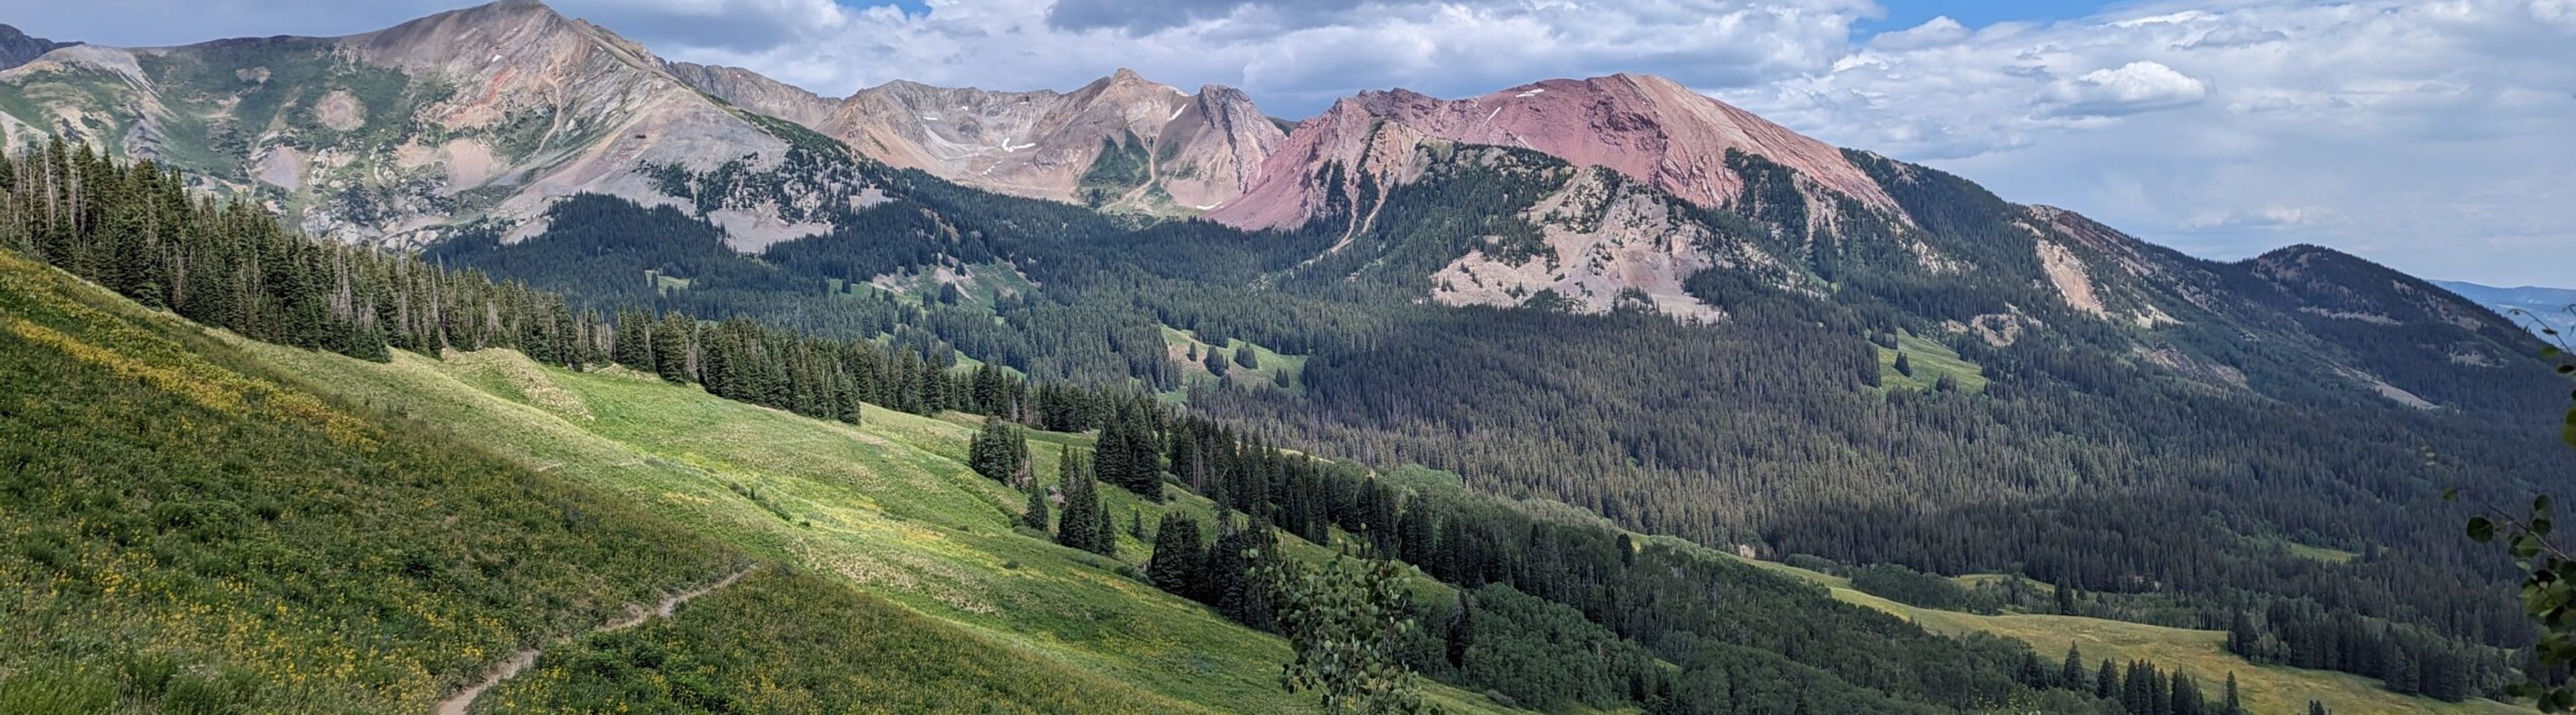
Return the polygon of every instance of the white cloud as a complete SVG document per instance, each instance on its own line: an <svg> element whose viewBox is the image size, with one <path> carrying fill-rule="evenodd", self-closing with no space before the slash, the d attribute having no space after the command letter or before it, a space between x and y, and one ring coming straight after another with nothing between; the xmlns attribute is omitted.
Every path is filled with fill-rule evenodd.
<svg viewBox="0 0 2576 715"><path fill-rule="evenodd" d="M1272 114L1302 117L1353 91L1401 86L1448 97L1475 94L1538 79L1629 71L1663 74L1811 135L1957 171L2014 200L2068 206L2150 239L2219 258L2249 255L2290 241L2334 245L2416 273L2500 283L2576 284L2576 273L2535 257L2576 248L2576 202L2567 191L2566 167L2576 166L2576 0L2142 0L2084 20L1966 25L1946 17L1866 38L1852 28L1885 13L1869 0L1196 0L1156 4L1087 0L929 0L927 12L841 5L830 0L553 0L564 13L594 20L676 59L745 66L831 96L897 78L1000 89L1072 88L1124 65L1179 87L1218 82L1244 88ZM364 31L461 3L457 0L98 0L83 3L2 0L8 20L39 36L130 45L172 44L226 35L339 34Z"/></svg>
<svg viewBox="0 0 2576 715"><path fill-rule="evenodd" d="M2050 114L2073 117L2116 116L2184 106L2200 102L2207 94L2206 86L2199 80L2152 61L2133 61L2114 69L2100 69L2052 85L2044 95L2043 106Z"/></svg>
<svg viewBox="0 0 2576 715"><path fill-rule="evenodd" d="M2164 1L2120 7L2103 16L2041 25L2011 23L1977 28L1948 43L1867 43L1825 70L1760 86L1711 90L1719 97L1831 142L1929 162L1981 182L2008 199L2073 207L2143 237L2212 257L2238 258L2292 242L2330 244L2418 274L2502 283L2576 284L2565 255L2576 250L2576 201L2564 176L2576 162L2576 53L2576 0L2500 0L2311 2L2287 0Z"/></svg>

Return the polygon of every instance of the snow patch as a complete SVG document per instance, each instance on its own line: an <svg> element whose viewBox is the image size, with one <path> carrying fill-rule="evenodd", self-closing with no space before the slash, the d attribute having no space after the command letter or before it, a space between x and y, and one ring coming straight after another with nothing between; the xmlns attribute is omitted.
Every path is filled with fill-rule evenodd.
<svg viewBox="0 0 2576 715"><path fill-rule="evenodd" d="M1515 94L1514 97L1519 98L1525 98L1535 96L1545 92L1545 88L1535 88Z"/></svg>
<svg viewBox="0 0 2576 715"><path fill-rule="evenodd" d="M1167 117L1166 122L1175 120L1181 116L1186 109L1186 105L1175 108L1169 117Z"/></svg>

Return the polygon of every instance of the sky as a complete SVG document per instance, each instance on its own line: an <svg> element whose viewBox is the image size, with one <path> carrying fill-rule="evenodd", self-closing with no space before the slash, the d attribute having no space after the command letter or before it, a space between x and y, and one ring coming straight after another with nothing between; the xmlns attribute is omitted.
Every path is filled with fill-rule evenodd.
<svg viewBox="0 0 2576 715"><path fill-rule="evenodd" d="M604 25L673 59L742 66L832 97L897 78L994 89L1072 88L1124 66L1185 90L1209 83L1242 87L1270 114L1299 119L1356 90L1404 87L1440 96L1473 96L1543 78L1656 73L1825 141L1928 164L1973 179L2008 200L2071 208L2145 239L2209 258L2233 261L2297 242L2332 246L2417 275L2501 285L2576 286L2576 0L2139 0L2117 3L2027 0L1166 0L552 0L557 10ZM462 4L457 0L0 0L0 19L39 36L126 46L176 44L228 36L353 34Z"/></svg>

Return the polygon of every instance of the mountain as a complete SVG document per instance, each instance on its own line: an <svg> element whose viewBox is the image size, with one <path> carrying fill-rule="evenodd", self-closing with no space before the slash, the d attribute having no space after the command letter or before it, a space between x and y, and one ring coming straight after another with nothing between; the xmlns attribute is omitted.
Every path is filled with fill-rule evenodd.
<svg viewBox="0 0 2576 715"><path fill-rule="evenodd" d="M1666 569L1631 569L1603 531L1554 543L1499 502L1421 513L1366 485L1434 471L1465 494L1545 504L1546 521L1620 527L1859 576L2004 574L1987 602L2179 627L2250 620L2234 654L2250 666L2336 670L2448 700L2500 694L2506 651L2530 645L2505 557L2462 541L2443 488L2523 496L2576 466L2553 442L2565 395L2529 336L2486 307L2403 273L2323 247L2293 246L2239 262L2208 261L2152 244L2064 208L2013 203L1956 174L1806 138L1652 76L1551 80L1455 102L1394 90L1349 97L1282 134L1237 94L1212 87L1192 96L1123 71L1071 92L1000 93L895 82L834 101L737 69L671 63L532 4L505 2L354 38L241 40L158 50L70 47L0 76L16 146L47 129L177 165L202 186L261 198L337 240L428 239L423 258L502 285L462 292L372 252L299 249L301 260L213 262L155 232L27 232L22 249L143 300L268 340L442 370L409 354L508 346L567 370L625 345L621 364L772 409L836 418L853 393L909 413L1015 414L1063 443L1120 445L1128 485L1171 479L1321 543L1363 537L1471 588L1506 583L1697 674L1686 682L1734 682L1735 656L1782 657L1949 711L1988 709L2020 693L1948 645L1814 647L1796 631L1667 633L1674 601L1714 592ZM402 148L455 142L505 155L491 178L452 194L397 192ZM72 165L83 187L150 180L68 151L23 159L0 180ZM287 149L336 169L291 191L250 170ZM1342 482L1255 460L1270 444L1348 461ZM945 522L815 521L830 527L946 536ZM934 591L908 602L944 614L968 588L911 571ZM606 460L695 464L710 449L682 445ZM981 482L959 515L1025 503ZM645 408L595 413L612 428ZM2055 584L2066 603L2031 604ZM273 304L259 290L304 291Z"/></svg>
<svg viewBox="0 0 2576 715"><path fill-rule="evenodd" d="M1403 89L1364 92L1335 106L1313 123L1312 133L1347 132L1352 115L1388 122L1420 135L1458 143L1523 148L1541 152L1579 166L1604 166L1698 205L1716 208L1734 203L1747 183L1740 170L1728 164L1729 151L1760 155L1798 172L1801 177L1875 208L1892 208L1893 200L1836 149L1665 79L1648 75L1620 74L1579 80L1557 79L1519 86L1470 99L1442 100ZM1275 228L1305 216L1274 204L1295 201L1296 188L1272 188L1278 194L1230 206L1213 218L1247 228ZM1349 161L1354 157L1317 155L1284 160L1264 172L1266 181L1297 183L1315 168L1296 166L1323 160Z"/></svg>
<svg viewBox="0 0 2576 715"><path fill-rule="evenodd" d="M1240 195L1253 181L1256 170L1285 136L1241 91L1209 84L1193 95L1122 69L1073 91L999 92L968 88L944 88L899 81L859 91L810 126L851 146L862 154L898 167L921 169L941 178L1001 193L1079 203L1100 208L1166 214L1191 214L1213 208Z"/></svg>
<svg viewBox="0 0 2576 715"><path fill-rule="evenodd" d="M16 27L6 24L0 24L0 71L24 64L56 49L78 45L83 43L58 41L28 36Z"/></svg>
<svg viewBox="0 0 2576 715"><path fill-rule="evenodd" d="M0 74L0 141L19 147L49 134L90 141L116 155L154 159L198 177L210 188L271 201L309 231L389 244L422 245L464 224L487 224L515 238L539 232L534 221L556 197L589 191L651 204L674 203L649 173L657 165L705 170L736 161L755 168L777 164L802 131L708 98L644 49L597 26L564 17L533 0L506 1L434 15L380 31L338 38L273 37L225 40L168 48L77 46ZM711 215L743 244L754 246L823 230L774 205Z"/></svg>
<svg viewBox="0 0 2576 715"><path fill-rule="evenodd" d="M2576 316L2568 312L2570 306L2576 306L2576 289L2525 286L2513 288L2500 288L2465 282L2434 280L2433 284L2489 307L2515 323L2537 333L2544 328L2557 330L2559 336L2576 335Z"/></svg>

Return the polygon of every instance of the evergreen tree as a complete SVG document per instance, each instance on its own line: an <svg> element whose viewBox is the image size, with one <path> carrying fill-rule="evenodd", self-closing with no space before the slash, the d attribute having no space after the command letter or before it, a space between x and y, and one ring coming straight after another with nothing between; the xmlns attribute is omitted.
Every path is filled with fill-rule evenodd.
<svg viewBox="0 0 2576 715"><path fill-rule="evenodd" d="M1049 529L1048 489L1031 479L1027 484L1028 498L1024 511L1021 517L1021 523L1027 527L1043 531Z"/></svg>
<svg viewBox="0 0 2576 715"><path fill-rule="evenodd" d="M650 337L656 372L666 381L685 384L694 380L694 365L693 354L696 326L692 320L674 311L667 313L653 329Z"/></svg>
<svg viewBox="0 0 2576 715"><path fill-rule="evenodd" d="M1210 600L1206 587L1210 584L1204 573L1208 558L1199 527L1185 512L1174 510L1166 513L1154 531L1153 551L1146 570L1149 580L1165 591L1195 600Z"/></svg>
<svg viewBox="0 0 2576 715"><path fill-rule="evenodd" d="M996 417L988 417L970 444L968 464L977 473L987 478L1007 484L1017 484L1028 476L1024 471L1030 459L1025 436L1016 425Z"/></svg>
<svg viewBox="0 0 2576 715"><path fill-rule="evenodd" d="M2309 715L2331 715L2330 711L2322 705L2320 701L2311 700L2308 709Z"/></svg>
<svg viewBox="0 0 2576 715"><path fill-rule="evenodd" d="M2061 663L2058 687L2070 690L2081 691L2088 689L2082 655L2076 643L2070 642L2070 647Z"/></svg>
<svg viewBox="0 0 2576 715"><path fill-rule="evenodd" d="M1903 376L1912 377L1914 372L1909 356L1905 353L1899 352L1895 358L1893 366L1896 372Z"/></svg>
<svg viewBox="0 0 2576 715"><path fill-rule="evenodd" d="M2176 670L2171 676L2167 713L2171 715L2203 715L2203 699L2196 682L2186 674Z"/></svg>
<svg viewBox="0 0 2576 715"><path fill-rule="evenodd" d="M1259 368L1256 352L1248 345L1234 349L1234 364L1245 369L1255 369Z"/></svg>
<svg viewBox="0 0 2576 715"><path fill-rule="evenodd" d="M2247 715L2241 703L2236 675L2230 670L2225 686L2224 701L2222 715Z"/></svg>
<svg viewBox="0 0 2576 715"><path fill-rule="evenodd" d="M1064 501L1057 534L1057 542L1069 547L1106 555L1115 555L1114 533L1098 496L1088 456L1066 448L1060 454L1060 487Z"/></svg>
<svg viewBox="0 0 2576 715"><path fill-rule="evenodd" d="M2109 659L2104 659L2100 663L2094 683L2094 692L2097 699L2109 700L2122 697L2122 693L2126 692L2120 680L2120 673Z"/></svg>

